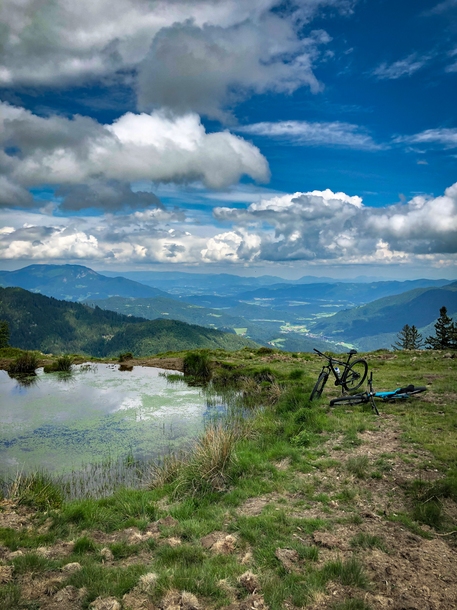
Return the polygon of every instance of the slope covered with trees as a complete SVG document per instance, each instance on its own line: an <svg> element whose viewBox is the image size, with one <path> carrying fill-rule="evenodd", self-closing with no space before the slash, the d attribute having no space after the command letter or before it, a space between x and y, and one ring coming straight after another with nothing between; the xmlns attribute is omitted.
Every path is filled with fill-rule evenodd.
<svg viewBox="0 0 457 610"><path fill-rule="evenodd" d="M362 306L340 312L331 317L320 320L312 328L313 332L321 334L327 338L335 339L341 337L364 349L376 349L380 347L390 347L395 335L406 325L414 325L424 336L428 331L428 327L435 322L441 307L445 306L450 316L457 314L457 281L441 288L421 288L406 292L400 295L383 298ZM385 336L385 346L381 341ZM372 341L371 345L367 345L366 341Z"/></svg>
<svg viewBox="0 0 457 610"><path fill-rule="evenodd" d="M197 348L221 348L232 350L254 344L236 335L171 320L160 320L148 321L142 318L121 315L114 312L77 303L58 300L29 292L19 288L0 288L0 320L7 322L10 332L10 345L24 349L36 349L46 353L81 353L96 356L114 356L123 351L130 351L137 356L152 355L164 351Z"/></svg>

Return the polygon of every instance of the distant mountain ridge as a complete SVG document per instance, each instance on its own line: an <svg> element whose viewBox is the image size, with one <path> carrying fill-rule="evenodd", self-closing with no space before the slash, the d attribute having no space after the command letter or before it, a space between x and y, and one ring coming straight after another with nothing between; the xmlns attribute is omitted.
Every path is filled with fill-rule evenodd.
<svg viewBox="0 0 457 610"><path fill-rule="evenodd" d="M177 351L200 348L236 350L246 346L255 346L256 344L239 336L174 320L156 320L150 321L137 317L131 317L74 302L63 301L37 294L16 287L14 288L0 288L0 319L8 321L10 329L10 342L12 346L24 349L35 349L47 353L78 353L102 357L115 357L121 352L131 351L135 356L146 356L168 351Z"/></svg>
<svg viewBox="0 0 457 610"><path fill-rule="evenodd" d="M312 299L316 300L331 299L337 301L357 304L368 303L381 298L398 294L418 288L439 287L452 283L447 280L436 280L420 279L401 282L397 281L362 283L350 283L344 282L290 285L286 283L273 285L241 293L237 295L239 299L245 301L270 299L278 303L301 299L306 300Z"/></svg>
<svg viewBox="0 0 457 610"><path fill-rule="evenodd" d="M363 349L373 349L372 345L375 337L383 335L381 347L390 347L393 337L397 333L407 324L414 325L420 330L426 329L427 333L431 332L431 327L439 315L439 310L442 306L446 307L451 317L457 315L457 281L439 288L419 288L405 292L401 294L383 298L364 305L340 312L331 317L317 321L313 326L312 331L327 338L335 340L338 336L344 336L346 340L353 343Z"/></svg>
<svg viewBox="0 0 457 610"><path fill-rule="evenodd" d="M104 276L86 267L78 265L42 265L36 264L14 271L0 271L0 287L20 287L26 290L52 297L69 301L82 301L89 298L93 300L107 298L114 296L143 297L168 296L165 292L153 287L147 286L119 276L113 278Z"/></svg>

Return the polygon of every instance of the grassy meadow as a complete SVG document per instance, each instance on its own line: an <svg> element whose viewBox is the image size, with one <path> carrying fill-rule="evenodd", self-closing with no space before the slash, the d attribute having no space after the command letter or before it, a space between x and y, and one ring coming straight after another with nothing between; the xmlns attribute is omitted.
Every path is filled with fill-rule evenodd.
<svg viewBox="0 0 457 610"><path fill-rule="evenodd" d="M111 497L66 501L62 488L44 472L5 481L5 493L0 505L0 608L34 609L73 608L137 609L222 608L367 610L387 607L402 608L414 597L419 607L452 608L457 595L457 360L442 351L380 352L365 354L376 390L388 390L411 383L427 386L427 392L402 403L379 403L379 417L363 406L329 408L329 399L339 394L330 378L320 400L309 403L309 396L323 363L316 355L247 348L233 354L219 350L194 354L166 353L162 359L181 363L197 382L211 374L215 388L236 390L240 405L224 420L211 423L191 450L149 465L143 489L118 489Z"/></svg>

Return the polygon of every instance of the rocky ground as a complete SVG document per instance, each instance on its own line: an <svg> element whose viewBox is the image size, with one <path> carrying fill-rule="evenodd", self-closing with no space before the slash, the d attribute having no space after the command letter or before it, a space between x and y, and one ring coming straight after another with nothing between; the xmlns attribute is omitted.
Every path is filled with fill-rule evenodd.
<svg viewBox="0 0 457 610"><path fill-rule="evenodd" d="M193 542L208 554L235 555L246 570L236 583L221 580L220 585L231 599L230 610L264 609L268 607L263 595L263 576L255 564L252 549L241 542L230 526L231 520L240 515L256 516L275 507L294 517L322 520L326 525L309 534L297 528L293 535L309 547L316 547L317 567L339 559L345 562L356 556L370 582L365 590L330 579L324 590L314 595L305 607L314 610L332 609L346 600L358 600L358 605L346 607L403 610L454 610L457 606L457 531L438 533L424 524L414 532L394 517L408 512L410 500L405 493L408 481L416 480L419 474L430 482L439 476L426 452L402 443L402 434L395 416L381 414L371 430L362 432L353 448L342 450L341 438L331 437L324 446L325 465L317 463L310 473L294 473L294 485L286 490L251 498L235 509L226 522L226 531L215 531ZM169 590L158 602L153 593L156 577L152 569L148 569L154 558L154 550L147 543L152 538L159 545L179 546L184 542L179 535L169 536L174 526L179 532L179 522L171 516L166 516L143 529L131 528L107 534L101 531L84 532L95 544L101 563L106 569L136 564L147 566L134 587L120 598L101 597L89 605L95 610L153 610L157 608L168 610L207 608L216 607L210 600L200 599L185 591ZM57 561L55 570L15 572L14 559L29 554L30 549L20 547L13 552L6 546L0 546L0 586L19 585L22 593L20 608L79 610L85 606L86 590L67 584L72 574L84 568L74 559L72 539L49 546L36 548L36 554ZM0 505L0 528L36 532L34 511L5 500ZM293 548L277 548L274 554L286 572L306 575L307 560L299 557ZM117 541L136 546L136 553L124 558L115 558L109 547ZM450 500L444 509L454 519L457 514L457 506ZM287 472L291 467L287 459L276 464L276 468ZM291 603L284 606L290 610L295 608ZM161 507L166 515L166 501ZM46 521L40 531L46 531Z"/></svg>

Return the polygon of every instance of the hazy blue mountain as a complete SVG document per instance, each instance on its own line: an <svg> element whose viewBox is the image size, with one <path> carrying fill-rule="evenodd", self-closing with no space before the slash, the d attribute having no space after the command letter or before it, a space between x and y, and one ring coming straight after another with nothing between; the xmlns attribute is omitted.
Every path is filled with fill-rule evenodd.
<svg viewBox="0 0 457 610"><path fill-rule="evenodd" d="M439 309L443 306L447 306L449 316L455 316L457 312L457 281L440 288L419 288L397 295L383 298L370 303L345 311L340 312L329 318L318 320L312 327L312 331L326 338L335 340L340 337L364 349L376 349L382 347L389 347L396 335L405 324L414 325L425 335L433 333L433 325L439 315Z"/></svg>
<svg viewBox="0 0 457 610"><path fill-rule="evenodd" d="M0 286L7 287L16 286L34 292L70 301L81 301L89 298L93 300L106 298L117 295L121 296L140 297L169 296L161 290L121 277L106 277L86 267L78 265L36 265L28 266L17 271L0 271Z"/></svg>
<svg viewBox="0 0 457 610"><path fill-rule="evenodd" d="M269 302L270 307L281 308L292 302L307 301L315 302L324 301L348 305L348 306L371 302L380 298L400 294L415 288L430 287L439 287L450 283L450 280L435 280L422 279L410 281L396 281L365 283L328 283L291 285L283 283L244 292L237 295L238 299L249 302Z"/></svg>
<svg viewBox="0 0 457 610"><path fill-rule="evenodd" d="M216 274L192 273L169 271L165 272L143 271L129 271L120 273L111 271L103 271L102 273L107 276L121 275L126 278L162 289L170 294L183 296L207 294L214 295L234 295L248 288L266 286L283 281L280 277L272 276L246 277L229 274Z"/></svg>
<svg viewBox="0 0 457 610"><path fill-rule="evenodd" d="M121 352L130 351L137 356L145 356L167 351L177 351L199 348L219 348L235 350L254 343L236 335L173 320L158 320L148 321L142 318L128 316L78 303L59 300L30 292L20 288L0 288L0 319L8 321L10 329L10 345L26 349L36 349L46 353L80 353L96 356L116 356Z"/></svg>

